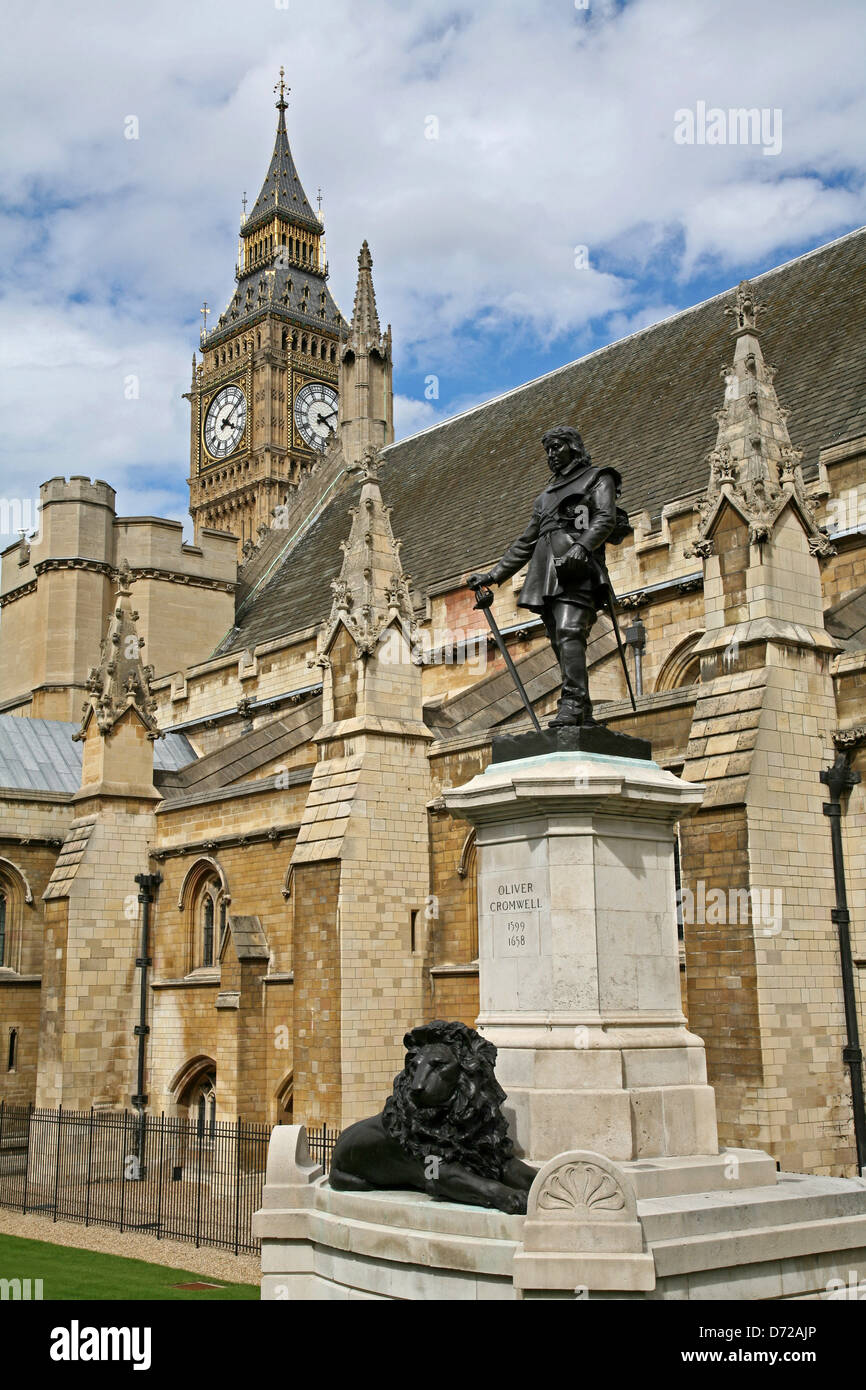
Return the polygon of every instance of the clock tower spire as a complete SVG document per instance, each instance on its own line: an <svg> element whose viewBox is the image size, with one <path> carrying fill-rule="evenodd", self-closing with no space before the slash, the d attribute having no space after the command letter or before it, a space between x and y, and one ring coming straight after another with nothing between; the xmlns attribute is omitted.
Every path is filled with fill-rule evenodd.
<svg viewBox="0 0 866 1390"><path fill-rule="evenodd" d="M276 88L278 119L274 148L264 181L250 211L242 212L235 290L223 314L204 315L200 361L187 397L191 405L190 509L197 533L204 526L236 533L241 556L269 523L275 506L284 505L303 477L311 471L336 435L338 410L338 359L349 329L329 291L322 215L314 211L301 184L289 142L286 123L289 92L282 67Z"/></svg>

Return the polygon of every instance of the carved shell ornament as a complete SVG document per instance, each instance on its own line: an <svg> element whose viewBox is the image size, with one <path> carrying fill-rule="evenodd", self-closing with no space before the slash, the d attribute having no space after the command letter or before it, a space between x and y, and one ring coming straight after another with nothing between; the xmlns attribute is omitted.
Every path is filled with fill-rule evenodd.
<svg viewBox="0 0 866 1390"><path fill-rule="evenodd" d="M626 1205L623 1192L611 1175L595 1165L579 1161L562 1166L553 1173L538 1198L538 1207L544 1211L586 1210L621 1211Z"/></svg>

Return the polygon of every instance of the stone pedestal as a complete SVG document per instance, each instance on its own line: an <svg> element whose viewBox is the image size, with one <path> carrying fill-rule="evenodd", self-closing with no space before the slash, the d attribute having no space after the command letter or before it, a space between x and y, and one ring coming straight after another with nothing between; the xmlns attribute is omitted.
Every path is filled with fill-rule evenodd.
<svg viewBox="0 0 866 1390"><path fill-rule="evenodd" d="M253 1228L262 1240L262 1299L321 1300L735 1299L832 1298L866 1273L866 1182L776 1173L774 1158L761 1151L718 1149L713 1092L706 1084L703 1043L687 1028L681 1007L673 861L673 825L701 801L702 787L676 778L642 756L620 756L582 746L493 764L471 782L446 794L449 809L478 827L481 1031L498 1046L497 1064L518 1148L539 1167L528 1196L526 1217L438 1201L412 1191L335 1192L310 1159L303 1127L275 1128L269 1151L267 1186Z"/></svg>
<svg viewBox="0 0 866 1390"><path fill-rule="evenodd" d="M430 1199L425 1193L406 1191L335 1192L310 1157L304 1128L284 1126L272 1131L262 1208L254 1215L253 1230L262 1240L262 1299L282 1301L356 1300L507 1301L538 1299L768 1300L837 1298L866 1277L866 1181L775 1174L774 1162L759 1152L725 1150L719 1157L682 1163L664 1159L620 1165L594 1152L568 1151L541 1167L530 1192L526 1217Z"/></svg>
<svg viewBox="0 0 866 1390"><path fill-rule="evenodd" d="M682 1010L675 902L673 825L701 802L701 786L676 778L649 760L573 751L495 763L469 783L446 793L448 809L477 827L480 967L479 1030L498 1047L497 1076L505 1089L518 1152L540 1162L577 1146L617 1160L718 1153L713 1091L707 1086L703 1041L688 1031Z"/></svg>

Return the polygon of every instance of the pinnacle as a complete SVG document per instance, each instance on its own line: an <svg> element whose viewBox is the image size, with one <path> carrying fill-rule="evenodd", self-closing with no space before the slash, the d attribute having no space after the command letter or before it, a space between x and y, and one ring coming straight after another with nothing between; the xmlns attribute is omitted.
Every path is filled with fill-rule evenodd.
<svg viewBox="0 0 866 1390"><path fill-rule="evenodd" d="M152 737L159 736L154 715L156 702L151 693L152 668L143 664L141 654L144 643L137 631L138 614L131 606L130 597L133 578L128 562L124 559L117 573L115 604L109 620L107 635L102 641L99 664L91 669L87 682L88 696L84 705L81 729L76 737L82 738L91 716L95 715L100 733L108 736L126 709L134 708Z"/></svg>
<svg viewBox="0 0 866 1390"><path fill-rule="evenodd" d="M372 256L366 239L358 256L358 276L350 336L350 340L363 349L372 342L378 343L381 337L381 331L372 276Z"/></svg>
<svg viewBox="0 0 866 1390"><path fill-rule="evenodd" d="M362 485L358 505L351 509L352 522L348 539L343 544L343 561L339 578L332 583L333 599L330 618L323 628L319 640L320 656L326 652L340 622L345 623L363 655L374 650L382 634L395 617L401 619L408 630L413 628L413 617L408 577L404 574L400 557L400 545L393 535L388 507L384 505L378 475L379 454L371 446L366 451L359 467Z"/></svg>
<svg viewBox="0 0 866 1390"><path fill-rule="evenodd" d="M719 426L715 445L709 455L710 473L706 496L698 503L701 517L699 545L711 534L722 496L726 494L748 520L753 541L767 539L789 497L794 496L817 553L823 553L824 540L815 524L802 480L801 452L792 446L787 424L788 411L780 405L773 382L776 370L764 361L757 316L767 307L757 301L750 282L742 281L738 287L735 300L725 308L725 314L733 318L734 353L732 363L721 370L725 385L723 406L714 414Z"/></svg>

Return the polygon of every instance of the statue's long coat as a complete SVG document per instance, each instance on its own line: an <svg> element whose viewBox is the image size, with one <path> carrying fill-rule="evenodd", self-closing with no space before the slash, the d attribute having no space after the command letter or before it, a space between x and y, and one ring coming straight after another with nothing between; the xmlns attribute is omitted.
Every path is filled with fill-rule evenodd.
<svg viewBox="0 0 866 1390"><path fill-rule="evenodd" d="M596 609L607 599L604 543L616 524L616 497L621 483L616 469L578 464L570 471L553 479L536 500L529 525L490 572L494 582L500 583L530 561L526 577L518 598L518 605L540 612L548 599L566 599ZM561 577L553 562L576 542L591 552L596 564L574 576Z"/></svg>

